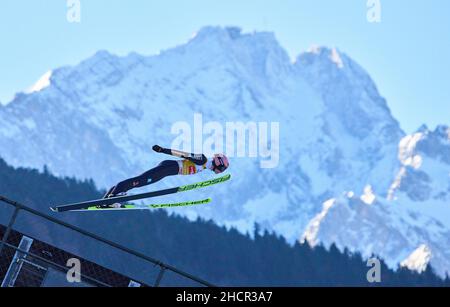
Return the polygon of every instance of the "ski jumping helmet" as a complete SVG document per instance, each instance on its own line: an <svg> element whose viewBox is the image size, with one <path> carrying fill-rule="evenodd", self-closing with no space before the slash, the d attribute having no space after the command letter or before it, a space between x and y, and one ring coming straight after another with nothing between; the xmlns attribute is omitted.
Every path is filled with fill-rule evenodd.
<svg viewBox="0 0 450 307"><path fill-rule="evenodd" d="M217 173L221 173L225 171L229 166L229 162L227 157L223 154L216 154L213 159L212 164L212 170Z"/></svg>

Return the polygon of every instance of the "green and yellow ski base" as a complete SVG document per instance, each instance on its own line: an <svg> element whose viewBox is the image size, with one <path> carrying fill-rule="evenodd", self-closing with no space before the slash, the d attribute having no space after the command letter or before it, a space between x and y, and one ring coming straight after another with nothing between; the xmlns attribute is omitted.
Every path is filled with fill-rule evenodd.
<svg viewBox="0 0 450 307"><path fill-rule="evenodd" d="M74 210L75 211L107 211L130 210L136 210L157 209L168 208L181 207L201 205L210 203L213 200L210 198L206 199L197 201L191 201L175 203L160 204L142 205L126 205L121 208L109 208L89 207L88 209Z"/></svg>

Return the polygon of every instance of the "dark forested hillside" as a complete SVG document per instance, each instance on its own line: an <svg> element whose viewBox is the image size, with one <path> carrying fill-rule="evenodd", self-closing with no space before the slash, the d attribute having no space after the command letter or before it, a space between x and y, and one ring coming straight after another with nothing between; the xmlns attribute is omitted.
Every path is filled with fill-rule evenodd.
<svg viewBox="0 0 450 307"><path fill-rule="evenodd" d="M344 285L361 286L370 285L365 278L369 268L359 254L343 253L333 246L329 251L321 247L312 249L307 245L298 244L291 246L281 237L262 231L255 224L255 232L251 235L244 235L233 229L228 230L209 221L199 220L192 222L178 216L170 216L164 211L158 210L104 215L102 212L87 216L74 215L64 219L69 221L161 260L216 284L234 286L246 285L253 286L340 286ZM42 173L35 170L25 169L13 169L0 159L0 194L41 210L48 210L48 204L96 198L101 195L92 182L82 182L68 178L60 179L53 176L46 171ZM441 280L433 274L431 267L422 276L404 269L396 272L388 269L382 262L381 285L388 286L449 286L450 282ZM30 225L28 231L37 238L46 234L47 240L52 239L59 242L70 242L72 249L98 259L104 258L105 253L84 242L82 238L76 238L66 234L57 236L48 225ZM138 266L128 262L124 273L132 275ZM0 205L0 216L5 208ZM110 266L118 265L111 262Z"/></svg>
<svg viewBox="0 0 450 307"><path fill-rule="evenodd" d="M58 203L66 201L73 201L79 199L84 199L97 198L101 195L92 181L82 182L69 178L60 179L50 174L45 167L44 172L38 172L37 170L21 168L15 169L9 166L0 157L0 194L24 203L37 206L41 204Z"/></svg>

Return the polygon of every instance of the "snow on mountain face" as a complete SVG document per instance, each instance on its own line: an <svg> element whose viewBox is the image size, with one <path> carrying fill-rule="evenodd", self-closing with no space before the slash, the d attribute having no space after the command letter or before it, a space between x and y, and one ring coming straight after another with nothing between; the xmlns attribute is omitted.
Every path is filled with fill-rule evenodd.
<svg viewBox="0 0 450 307"><path fill-rule="evenodd" d="M421 245L418 249L413 252L407 259L402 262L401 261L401 266L406 267L411 270L414 270L420 273L425 271L430 260L431 256L431 252L429 248L425 245Z"/></svg>
<svg viewBox="0 0 450 307"><path fill-rule="evenodd" d="M390 184L389 180L399 166L392 153L396 151L399 140L403 135L397 121L393 119L384 99L379 94L375 85L366 72L357 64L344 54L339 54L336 49L317 48L299 56L296 65L300 74L319 92L326 106L326 110L322 115L324 123L323 133L337 142L340 151L335 157L337 164L332 166L333 172L345 173L352 169L348 175L352 176L359 173L360 177L351 177L351 184L345 188L360 191L364 188L360 183L365 186L370 183L376 192L384 194ZM339 163L341 155L346 157L350 164L344 165Z"/></svg>
<svg viewBox="0 0 450 307"><path fill-rule="evenodd" d="M49 71L43 75L34 85L27 90L27 93L39 92L50 85L50 80L52 73L52 71Z"/></svg>
<svg viewBox="0 0 450 307"><path fill-rule="evenodd" d="M443 276L449 266L450 252L448 248L450 241L450 229L437 220L420 214L416 211L401 204L393 204L383 200L378 200L371 205L366 204L358 197L350 197L342 196L337 199L333 199L325 203L323 209L311 222L306 228L302 238L313 246L319 243L329 246L334 243L340 248L350 247L354 250L360 251L365 257L378 256L386 260L391 267L397 267L400 263L413 269L419 270L430 262L437 272ZM418 259L419 255L411 256L413 252L424 245L428 245L429 256ZM332 202L332 206L326 205ZM413 267L413 257L415 262Z"/></svg>
<svg viewBox="0 0 450 307"><path fill-rule="evenodd" d="M450 264L450 179L450 140L447 133L449 128L442 126L431 132L425 126L416 133L405 137L399 142L398 158L401 165L387 197L372 195L370 205L365 201L368 195L343 197L325 202L322 210L307 226L302 238L313 246L320 242L328 246L335 242L341 249L349 245L355 250L362 251L366 258L374 254L387 260L393 268L399 264L418 271L423 271L429 263L443 277L449 272ZM332 202L332 206L326 205Z"/></svg>
<svg viewBox="0 0 450 307"><path fill-rule="evenodd" d="M412 207L424 214L431 216L439 220L446 225L450 225L450 140L448 136L449 127L441 126L434 131L430 131L427 127L423 127L415 134L409 137L405 137L400 143L399 150L399 155L402 165L394 182L391 187L389 195L391 200L403 203L407 203Z"/></svg>
<svg viewBox="0 0 450 307"><path fill-rule="evenodd" d="M255 159L233 158L230 170L234 178L226 187L199 192L196 197L214 196L215 205L183 210L186 216L212 218L219 223L237 226L243 231L251 230L255 221L286 236L291 241L297 240L306 229L310 238L324 242L337 241L352 249L369 250L364 244L370 239L393 264L402 261L421 244L429 245L434 259L450 245L442 234L447 230L435 230L422 226L429 223L440 229L433 218L404 219L404 211L396 211L385 198L389 196L410 200L417 187L436 187L398 158L398 144L405 136L367 73L347 56L336 49L318 48L302 54L293 64L272 33L243 33L237 28L205 27L187 43L154 56L131 54L126 57L117 57L103 50L76 66L54 69L45 84L29 94L19 94L11 103L0 109L0 135L1 157L14 166L27 166L42 169L44 165L57 175L93 178L98 185L105 188L129 176L138 174L156 164L163 157L150 152L153 144L170 145L175 136L170 134L171 126L178 121L192 122L194 113L202 113L204 121L232 122L241 121L280 122L280 165L274 169L262 170ZM429 153L430 165L425 162L420 166L432 169L431 161L446 160L437 154L443 145L430 140L428 145L417 143L417 150ZM208 178L211 174L201 174L199 178L172 178L156 184L152 189ZM354 195L362 195L353 207L337 198L349 190ZM391 237L390 232L398 233L390 245L396 247L383 252L382 247ZM434 197L424 200L430 212L434 210ZM386 230L374 233L372 218ZM433 264L445 268L450 266L445 260ZM330 200L328 208L325 213L320 205ZM348 231L340 227L352 221L352 226ZM362 234L368 238L361 243L357 236Z"/></svg>

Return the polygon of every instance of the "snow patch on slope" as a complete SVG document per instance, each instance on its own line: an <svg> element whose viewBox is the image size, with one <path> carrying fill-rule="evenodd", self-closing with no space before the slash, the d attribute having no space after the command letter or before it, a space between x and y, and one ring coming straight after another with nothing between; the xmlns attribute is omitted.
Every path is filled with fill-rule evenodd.
<svg viewBox="0 0 450 307"><path fill-rule="evenodd" d="M401 163L405 166L410 166L416 169L419 169L422 163L422 157L414 152L418 143L423 137L423 133L416 133L414 134L405 136L399 143L399 151L398 158Z"/></svg>
<svg viewBox="0 0 450 307"><path fill-rule="evenodd" d="M422 273L426 270L432 256L432 253L428 246L424 244L420 246L413 252L408 257L408 258L401 262L401 266L418 272L418 273Z"/></svg>
<svg viewBox="0 0 450 307"><path fill-rule="evenodd" d="M322 211L313 218L310 222L306 228L306 229L301 240L302 243L307 242L312 246L316 246L319 242L319 237L318 237L320 229L321 223L326 217L328 213L333 207L336 203L336 199L331 199L323 203Z"/></svg>
<svg viewBox="0 0 450 307"><path fill-rule="evenodd" d="M395 192L400 188L403 179L407 173L407 167L411 167L415 169L419 169L422 165L423 160L421 155L416 153L416 146L424 136L424 134L420 132L414 134L405 136L400 142L398 148L398 159L401 164L402 165L389 189L388 194L388 200L395 200Z"/></svg>
<svg viewBox="0 0 450 307"><path fill-rule="evenodd" d="M334 47L331 51L330 57L331 61L337 65L337 67L341 69L344 68L344 64L342 59L337 49L335 48Z"/></svg>
<svg viewBox="0 0 450 307"><path fill-rule="evenodd" d="M373 191L371 186L369 185L367 185L364 190L364 194L361 196L361 200L365 203L369 205L372 205L376 199L376 197Z"/></svg>
<svg viewBox="0 0 450 307"><path fill-rule="evenodd" d="M50 86L51 82L51 78L53 73L50 69L50 71L46 72L37 82L26 91L26 93L30 94L31 93L38 92Z"/></svg>

